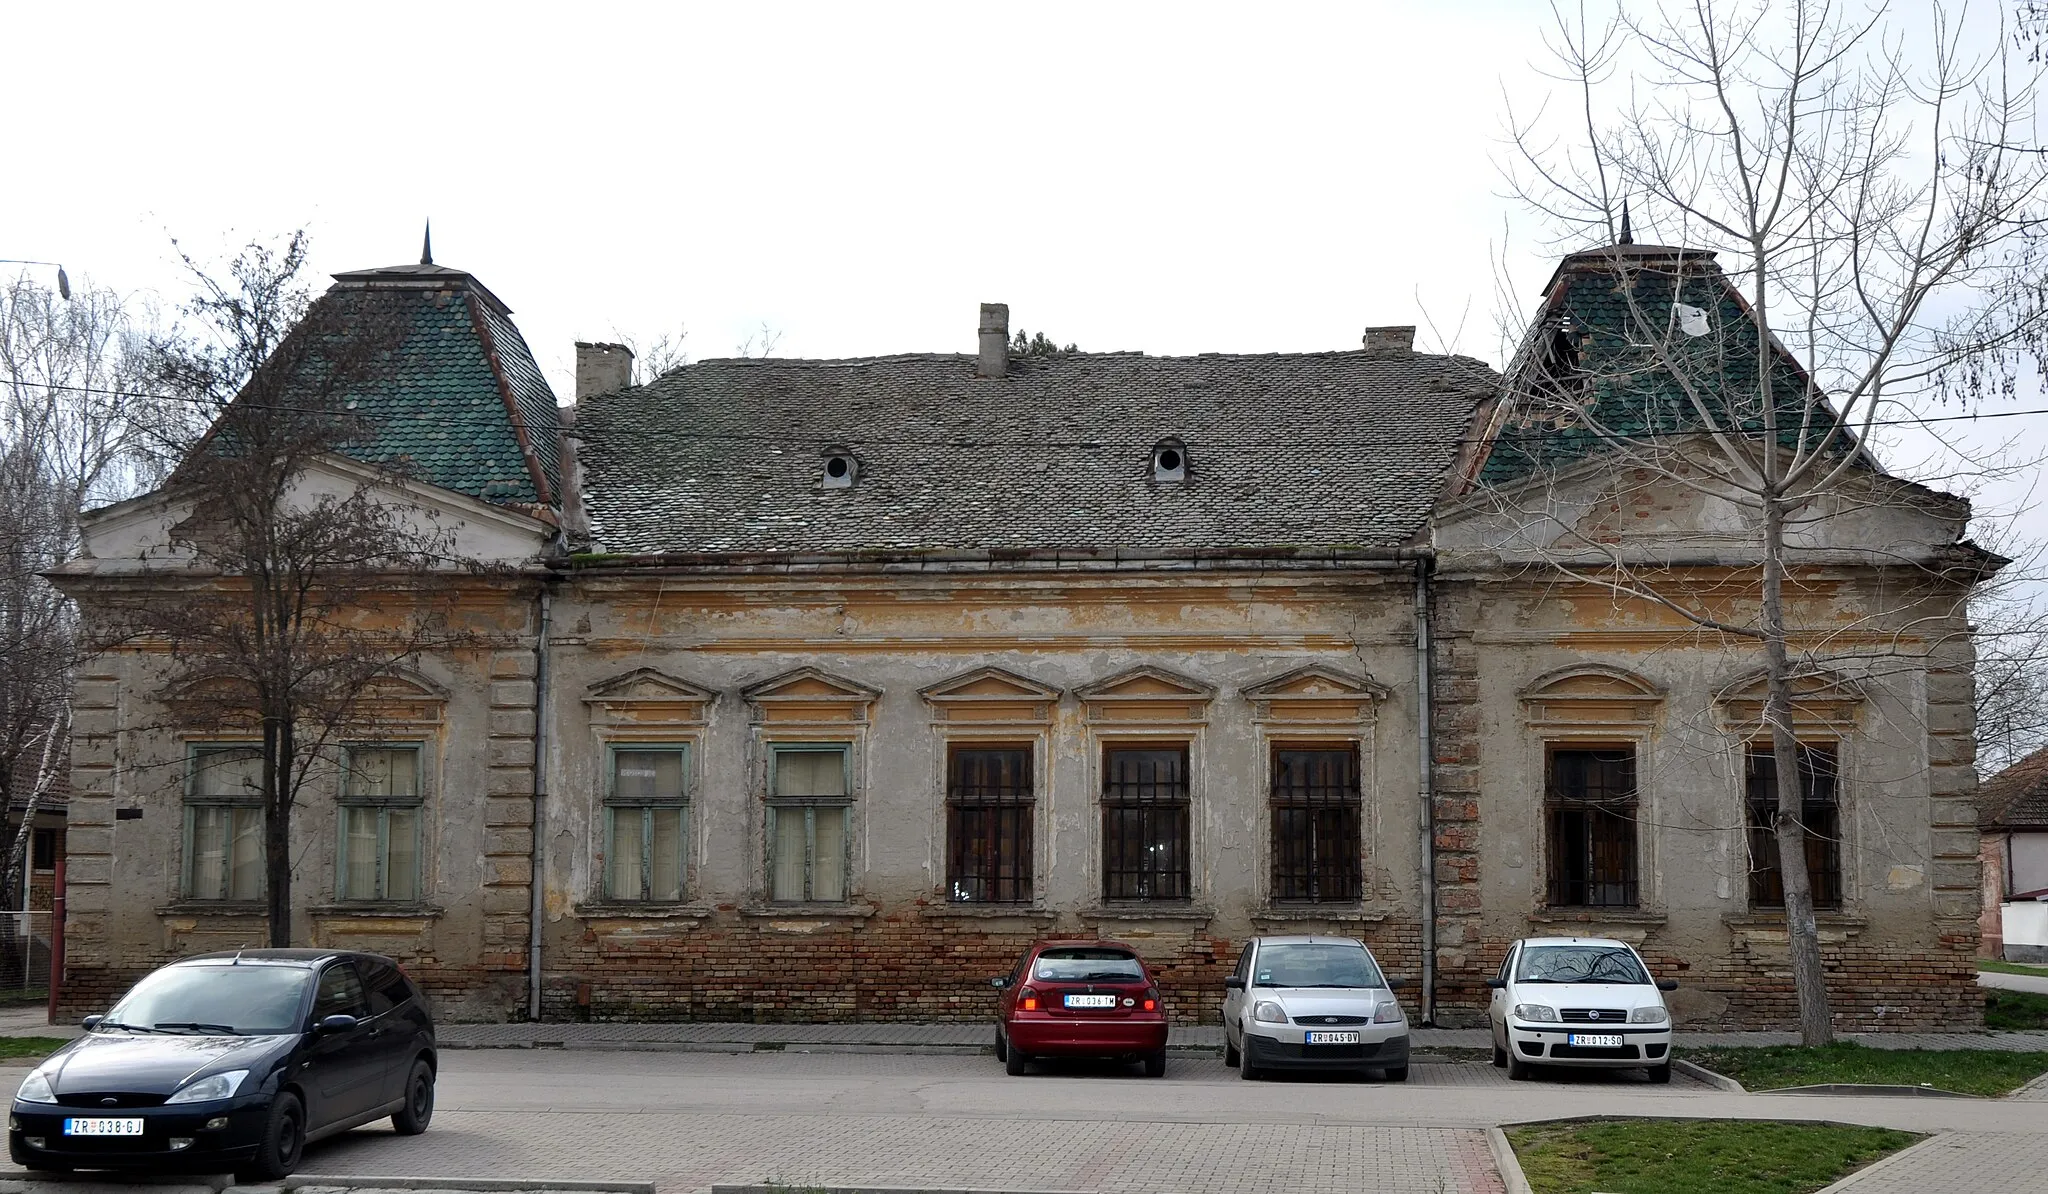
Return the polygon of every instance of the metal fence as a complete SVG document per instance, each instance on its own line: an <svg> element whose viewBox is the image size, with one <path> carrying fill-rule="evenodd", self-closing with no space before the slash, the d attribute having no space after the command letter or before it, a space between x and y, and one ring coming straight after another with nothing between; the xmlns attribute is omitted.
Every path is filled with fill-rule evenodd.
<svg viewBox="0 0 2048 1194"><path fill-rule="evenodd" d="M52 962L51 911L5 911L0 913L0 1003L14 1002L27 995L45 996L49 989Z"/></svg>

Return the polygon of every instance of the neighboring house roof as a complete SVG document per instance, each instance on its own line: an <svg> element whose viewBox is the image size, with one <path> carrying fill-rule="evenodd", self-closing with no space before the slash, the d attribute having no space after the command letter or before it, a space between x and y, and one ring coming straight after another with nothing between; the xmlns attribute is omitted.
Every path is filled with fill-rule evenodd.
<svg viewBox="0 0 2048 1194"><path fill-rule="evenodd" d="M1180 550L1385 548L1414 540L1446 483L1477 405L1496 391L1499 376L1478 360L1413 352L1347 352L1161 358L1126 352L1013 357L1003 378L977 378L975 357L946 354L831 360L732 359L691 363L648 384L581 403L576 423L594 551L631 554L775 551L1082 549ZM1185 447L1186 481L1155 481L1152 450L1169 439ZM824 452L835 445L851 451L858 472L845 488L822 485Z"/></svg>
<svg viewBox="0 0 2048 1194"><path fill-rule="evenodd" d="M1544 290L1544 302L1507 371L1505 397L1477 480L1497 487L1572 464L1610 448L1616 440L1650 439L1703 427L1696 404L1676 376L1687 376L1723 427L1737 421L1760 432L1762 410L1758 339L1743 299L1708 251L1664 246L1620 244L1566 256ZM1781 411L1779 439L1788 446L1798 444L1811 381L1800 364L1775 342L1771 347L1773 404ZM1805 432L1812 443L1826 428L1814 427ZM1856 450L1854 439L1843 439L1839 450Z"/></svg>
<svg viewBox="0 0 2048 1194"><path fill-rule="evenodd" d="M2048 747L2029 755L1979 784L1979 828L1990 830L2032 829L2048 831Z"/></svg>
<svg viewBox="0 0 2048 1194"><path fill-rule="evenodd" d="M325 326L355 327L390 318L388 306L370 316L371 303L397 304L390 367L327 398L354 413L367 434L342 448L346 455L367 463L392 466L420 481L502 505L529 508L553 505L559 492L557 457L560 430L555 398L504 304L469 274L443 266L419 264L341 273L314 305L332 318ZM304 358L303 371L321 368L318 354Z"/></svg>

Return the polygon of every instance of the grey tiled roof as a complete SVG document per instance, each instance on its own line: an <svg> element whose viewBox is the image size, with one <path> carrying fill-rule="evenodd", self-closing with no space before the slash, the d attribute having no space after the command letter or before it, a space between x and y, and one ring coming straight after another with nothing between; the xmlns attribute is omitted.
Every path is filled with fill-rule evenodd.
<svg viewBox="0 0 2048 1194"><path fill-rule="evenodd" d="M2025 828L2035 829L2048 828L2048 748L2031 754L1979 784L1980 827L1989 830Z"/></svg>
<svg viewBox="0 0 2048 1194"><path fill-rule="evenodd" d="M591 400L578 413L594 550L616 553L886 550L1333 548L1394 546L1414 538L1439 495L1473 409L1500 381L1483 363L1462 357L1338 352L1162 358L1129 353L1013 358L1005 379L978 379L969 355L910 355L840 361L712 360L685 366L648 385ZM1150 451L1169 436L1185 442L1191 476L1183 485L1154 483ZM822 451L832 444L852 449L858 481L844 490L820 487Z"/></svg>

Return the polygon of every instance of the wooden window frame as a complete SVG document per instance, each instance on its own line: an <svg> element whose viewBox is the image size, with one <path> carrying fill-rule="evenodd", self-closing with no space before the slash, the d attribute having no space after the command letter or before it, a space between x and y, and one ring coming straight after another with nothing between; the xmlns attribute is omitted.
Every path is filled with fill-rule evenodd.
<svg viewBox="0 0 2048 1194"><path fill-rule="evenodd" d="M267 861L257 880L257 889L253 894L238 896L230 893L233 879L232 846L234 838L232 810L255 809L259 831L263 831L267 818L260 791L242 795L200 794L198 787L203 756L236 752L250 752L260 760L262 748L261 742L223 742L189 743L182 801L182 861L180 883L181 898L189 901L211 903L244 903L263 899L267 891ZM212 893L201 893L194 890L195 838L197 814L202 810L229 810L228 832L224 839L220 889Z"/></svg>
<svg viewBox="0 0 2048 1194"><path fill-rule="evenodd" d="M1544 775L1543 822L1545 845L1545 906L1605 910L1633 910L1641 908L1642 870L1640 751L1637 742L1566 741L1545 742L1543 759ZM1590 795L1592 784L1575 794L1565 791L1558 774L1561 755L1625 755L1627 767L1625 795ZM1618 870L1603 870L1600 857L1602 842L1622 862ZM1579 870L1577 878L1562 872Z"/></svg>
<svg viewBox="0 0 2048 1194"><path fill-rule="evenodd" d="M1037 798L1036 751L1034 742L955 740L945 743L947 896L951 903L985 905L1029 905L1034 901ZM964 755L1008 753L1021 759L1021 783L1006 785L969 785L964 782L959 764ZM970 845L982 845L985 865L976 867ZM980 823L976 832L968 833L968 821ZM1008 843L1013 854L1004 858L1004 842Z"/></svg>
<svg viewBox="0 0 2048 1194"><path fill-rule="evenodd" d="M1272 743L1268 753L1269 861L1270 896L1276 904L1355 904L1363 898L1363 759L1358 741L1281 741ZM1335 784L1298 784L1282 789L1282 759L1289 755L1342 756L1349 772ZM1299 866L1285 864L1287 844L1306 833L1306 862ZM1337 837L1333 851L1324 848L1329 836ZM1306 825L1289 827L1288 821L1303 821Z"/></svg>
<svg viewBox="0 0 2048 1194"><path fill-rule="evenodd" d="M854 743L845 740L831 741L790 741L769 743L764 849L765 893L770 904L795 905L818 903L842 904L851 900L854 888L852 864L854 839L853 816L855 797L852 766ZM778 770L782 756L787 754L836 752L841 757L843 794L824 796L777 796ZM816 809L829 807L843 809L842 855L842 896L836 900L815 899L817 842ZM804 819L805 848L803 894L797 899L779 899L775 896L776 846L780 817L801 813Z"/></svg>
<svg viewBox="0 0 2048 1194"><path fill-rule="evenodd" d="M1188 904L1193 898L1192 829L1193 816L1192 741L1180 739L1165 741L1116 741L1103 743L1101 758L1102 891L1106 903ZM1180 770L1177 780L1128 783L1119 783L1112 759L1121 754L1177 754ZM1154 853L1167 834L1174 835L1178 866L1117 866L1122 825L1135 815L1140 847ZM1163 834L1154 825L1162 813L1178 827ZM1163 799L1156 790L1162 786L1171 789ZM1155 789L1149 796L1132 790L1139 788Z"/></svg>
<svg viewBox="0 0 2048 1194"><path fill-rule="evenodd" d="M423 901L425 873L423 851L426 793L426 751L424 742L352 743L343 747L336 858L336 894L338 904L415 904ZM367 795L353 791L354 759L357 752L407 752L414 756L414 784L412 793L399 795ZM372 895L362 895L349 890L349 813L367 810L376 811L376 860ZM413 815L413 897L396 901L390 896L391 818L392 811L410 811Z"/></svg>
<svg viewBox="0 0 2048 1194"><path fill-rule="evenodd" d="M1840 911L1845 904L1842 860L1841 743L1834 739L1800 740L1802 783L1801 822L1806 831L1806 849L1814 908L1823 911ZM1771 819L1760 815L1766 810L1776 813L1777 793L1773 748L1768 740L1747 743L1744 753L1744 807L1749 868L1746 888L1750 909L1777 913L1785 908L1777 840ZM1772 774L1759 775L1758 763L1768 759ZM1815 792L1825 787L1826 799L1815 800ZM1823 758L1827 761L1824 769L1809 764Z"/></svg>

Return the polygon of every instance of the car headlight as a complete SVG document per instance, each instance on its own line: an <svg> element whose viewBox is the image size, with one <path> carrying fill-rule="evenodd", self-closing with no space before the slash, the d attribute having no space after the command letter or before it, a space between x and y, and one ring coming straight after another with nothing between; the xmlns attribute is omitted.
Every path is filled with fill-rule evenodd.
<svg viewBox="0 0 2048 1194"><path fill-rule="evenodd" d="M57 1101L47 1075L39 1068L28 1076L21 1085L16 1096L17 1100L38 1103L53 1103Z"/></svg>
<svg viewBox="0 0 2048 1194"><path fill-rule="evenodd" d="M232 1097L249 1074L247 1069L217 1073L191 1082L165 1100L167 1105L217 1100Z"/></svg>
<svg viewBox="0 0 2048 1194"><path fill-rule="evenodd" d="M1646 1005L1632 1009L1629 1019L1631 1023L1644 1024L1663 1024L1669 1022L1668 1010L1661 1005Z"/></svg>
<svg viewBox="0 0 2048 1194"><path fill-rule="evenodd" d="M1531 1003L1516 1004L1513 1010L1513 1016L1518 1019L1535 1022L1559 1022L1558 1012L1551 1006Z"/></svg>
<svg viewBox="0 0 2048 1194"><path fill-rule="evenodd" d="M1373 1023L1400 1023L1404 1018L1400 1004L1394 1001L1380 1003L1373 1017Z"/></svg>
<svg viewBox="0 0 2048 1194"><path fill-rule="evenodd" d="M1264 1023L1286 1023L1288 1018L1284 1008L1276 1001L1260 1001L1254 1006L1253 1020Z"/></svg>

